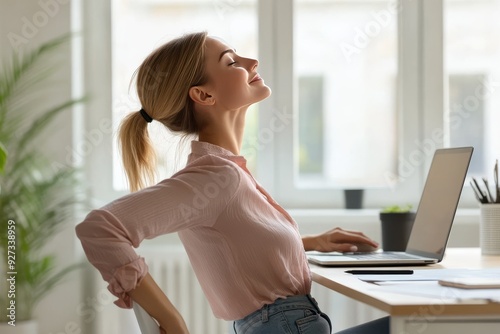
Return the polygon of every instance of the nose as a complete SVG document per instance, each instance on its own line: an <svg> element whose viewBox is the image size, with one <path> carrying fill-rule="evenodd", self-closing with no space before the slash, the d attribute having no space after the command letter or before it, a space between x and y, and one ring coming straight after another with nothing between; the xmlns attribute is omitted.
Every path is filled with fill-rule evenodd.
<svg viewBox="0 0 500 334"><path fill-rule="evenodd" d="M248 66L250 71L251 71L255 70L258 66L259 63L257 59L248 58L248 62L249 64Z"/></svg>

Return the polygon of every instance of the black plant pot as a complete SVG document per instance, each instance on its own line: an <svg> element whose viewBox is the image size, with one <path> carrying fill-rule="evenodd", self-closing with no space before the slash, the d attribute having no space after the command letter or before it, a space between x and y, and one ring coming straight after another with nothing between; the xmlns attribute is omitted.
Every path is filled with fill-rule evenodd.
<svg viewBox="0 0 500 334"><path fill-rule="evenodd" d="M345 189L344 191L345 207L347 209L361 209L363 206L363 193L364 193L363 189Z"/></svg>
<svg viewBox="0 0 500 334"><path fill-rule="evenodd" d="M413 225L415 218L415 212L402 212L400 213L380 213L379 218L380 216L382 235L382 249L385 251L405 251Z"/></svg>

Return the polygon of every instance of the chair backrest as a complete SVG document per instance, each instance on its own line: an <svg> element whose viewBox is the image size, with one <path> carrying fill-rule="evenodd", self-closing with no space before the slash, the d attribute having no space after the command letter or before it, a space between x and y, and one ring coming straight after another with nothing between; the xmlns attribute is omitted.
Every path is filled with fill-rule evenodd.
<svg viewBox="0 0 500 334"><path fill-rule="evenodd" d="M159 326L155 320L137 303L135 301L133 304L133 309L139 325L142 334L160 334L160 331Z"/></svg>

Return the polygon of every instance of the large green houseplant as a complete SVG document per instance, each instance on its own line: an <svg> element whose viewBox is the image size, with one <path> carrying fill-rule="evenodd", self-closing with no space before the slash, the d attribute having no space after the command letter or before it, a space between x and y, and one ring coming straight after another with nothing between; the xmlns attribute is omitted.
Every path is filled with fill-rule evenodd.
<svg viewBox="0 0 500 334"><path fill-rule="evenodd" d="M33 319L34 308L76 265L60 268L56 263L54 254L47 254L45 247L62 227L66 224L74 209L76 177L75 168L68 166L54 168L52 162L40 152L40 145L43 137L47 135L48 127L58 115L71 109L70 107L83 100L72 99L46 109L39 107L46 88L53 85L51 78L56 68L54 56L59 48L70 40L69 35L52 40L24 54L15 53L9 63L4 62L0 71L0 240L0 269L2 273L0 284L0 307L1 311L0 323L5 322L11 325Z"/></svg>

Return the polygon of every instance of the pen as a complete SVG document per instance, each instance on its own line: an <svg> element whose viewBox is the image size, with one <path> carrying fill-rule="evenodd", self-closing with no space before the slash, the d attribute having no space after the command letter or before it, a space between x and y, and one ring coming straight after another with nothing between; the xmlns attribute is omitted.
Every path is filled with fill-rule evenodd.
<svg viewBox="0 0 500 334"><path fill-rule="evenodd" d="M474 177L472 179L474 185L473 188L476 191L478 199L479 199L480 203L488 203L488 200L486 196L482 191L478 183ZM475 189L474 187L475 185Z"/></svg>
<svg viewBox="0 0 500 334"><path fill-rule="evenodd" d="M414 273L414 271L412 270L348 270L344 272L346 273L356 275L410 275Z"/></svg>
<svg viewBox="0 0 500 334"><path fill-rule="evenodd" d="M494 203L493 196L491 194L489 187L488 182L486 178L483 178L483 181L485 185L487 193L486 194L487 198L489 203Z"/></svg>
<svg viewBox="0 0 500 334"><path fill-rule="evenodd" d="M487 203L487 198L484 197L484 195L481 190L480 190L478 185L474 178L473 177L471 182L470 180L471 187L475 195L475 196L480 203Z"/></svg>

